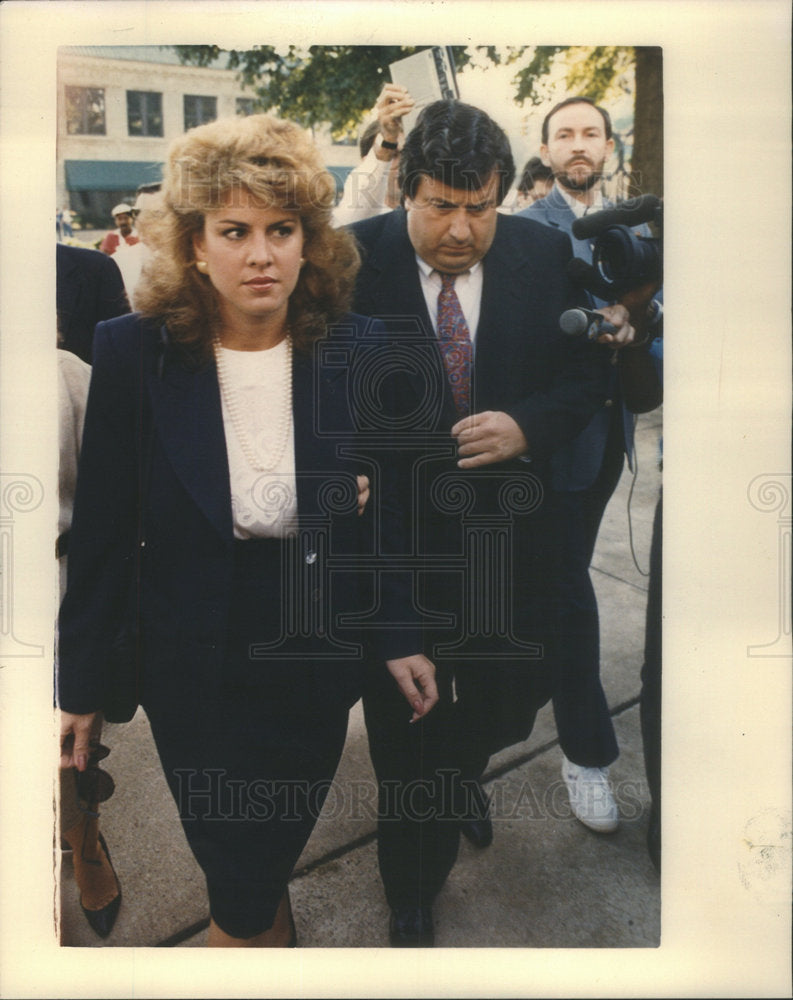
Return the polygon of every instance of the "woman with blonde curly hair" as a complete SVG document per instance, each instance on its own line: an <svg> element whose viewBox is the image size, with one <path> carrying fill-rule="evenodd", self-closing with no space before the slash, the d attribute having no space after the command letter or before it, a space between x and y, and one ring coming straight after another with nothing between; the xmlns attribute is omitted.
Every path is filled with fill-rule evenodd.
<svg viewBox="0 0 793 1000"><path fill-rule="evenodd" d="M86 769L91 724L109 697L106 670L116 637L134 617L139 645L139 692L189 844L205 874L209 893L211 946L288 946L296 940L287 887L293 867L311 832L343 749L349 708L361 693L362 648L351 622L367 608L354 558L360 550L359 475L355 455L356 414L345 388L343 351L322 352L339 336L342 347L366 336L372 322L346 312L359 259L351 237L329 225L335 186L307 135L294 124L259 115L214 122L184 134L171 147L159 206L140 219L152 255L135 295L139 313L98 325L94 340L94 358L70 544L68 585L59 620L58 691L62 722L62 766ZM420 718L437 700L433 665L420 654L416 633L385 628L375 632L374 647ZM382 528L388 545L399 544L400 517L383 505ZM385 621L405 621L410 610L397 604L385 610Z"/></svg>

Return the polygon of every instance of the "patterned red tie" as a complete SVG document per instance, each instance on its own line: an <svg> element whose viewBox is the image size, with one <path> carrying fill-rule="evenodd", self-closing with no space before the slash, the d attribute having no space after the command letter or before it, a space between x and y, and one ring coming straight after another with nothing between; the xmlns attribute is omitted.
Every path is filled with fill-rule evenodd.
<svg viewBox="0 0 793 1000"><path fill-rule="evenodd" d="M455 275L440 273L442 286L438 297L437 334L442 357L459 416L467 416L470 411L470 382L472 359L472 347L469 330L454 288Z"/></svg>

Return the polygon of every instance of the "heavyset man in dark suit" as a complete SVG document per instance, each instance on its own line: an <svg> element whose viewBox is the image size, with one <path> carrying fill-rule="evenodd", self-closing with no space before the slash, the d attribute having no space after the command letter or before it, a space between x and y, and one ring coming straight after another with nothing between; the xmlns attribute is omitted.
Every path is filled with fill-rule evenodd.
<svg viewBox="0 0 793 1000"><path fill-rule="evenodd" d="M371 754L379 784L378 858L391 915L391 944L428 946L435 942L431 905L456 860L460 828L481 845L492 837L480 780L491 753L529 736L537 709L549 699L554 636L547 626L557 611L551 606L554 545L546 488L548 465L553 452L580 432L604 401L609 351L583 338L566 338L559 330L559 314L582 301L565 273L572 249L567 235L496 212L515 175L507 136L484 112L459 102L438 102L427 107L406 140L399 165L403 207L352 226L364 259L356 285L355 310L384 320L393 372L382 371L381 379L413 367L411 384L401 393L400 444L392 459L404 463L403 485L410 493L412 548L406 555L414 568L417 605L427 621L425 652L436 662L441 700L434 713L414 725L388 687L374 682L363 697ZM607 345L631 340L633 331L621 306L602 310L617 330L600 338Z"/></svg>

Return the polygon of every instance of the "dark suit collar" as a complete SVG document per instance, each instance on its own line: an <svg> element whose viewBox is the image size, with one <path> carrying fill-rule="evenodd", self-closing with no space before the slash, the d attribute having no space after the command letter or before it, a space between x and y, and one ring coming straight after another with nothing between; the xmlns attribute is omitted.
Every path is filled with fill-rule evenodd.
<svg viewBox="0 0 793 1000"><path fill-rule="evenodd" d="M387 271L391 273L409 273L415 270L416 256L407 231L407 212L400 207L383 216L383 229L380 237L371 249L367 262L372 268L379 272Z"/></svg>
<svg viewBox="0 0 793 1000"><path fill-rule="evenodd" d="M317 356L293 352L293 412L298 519L301 527L307 527L317 515L324 517L328 514L322 506L323 490L319 487L338 467L337 448L343 435L335 432L346 426L347 400L344 369L340 365L329 370L317 363Z"/></svg>

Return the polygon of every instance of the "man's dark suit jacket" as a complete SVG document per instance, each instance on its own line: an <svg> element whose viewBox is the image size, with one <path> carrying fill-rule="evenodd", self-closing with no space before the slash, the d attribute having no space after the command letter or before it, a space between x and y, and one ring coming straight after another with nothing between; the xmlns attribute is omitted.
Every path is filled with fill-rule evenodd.
<svg viewBox="0 0 793 1000"><path fill-rule="evenodd" d="M141 584L139 589L144 649L143 707L179 696L180 687L196 688L211 697L213 679L222 668L234 561L234 543L229 473L216 365L191 366L168 344L165 331L135 314L100 324L95 335L93 372L87 407L70 543L67 592L60 612L59 704L69 712L86 713L102 708L105 666L125 610L135 570L139 509L142 514ZM303 627L306 657L283 664L274 656L274 667L293 679L307 663L305 682L322 684L328 698L351 703L358 697L362 657L355 628L344 629L338 616L361 612L357 565L361 542L355 476L366 468L350 449L357 427L344 390L345 367L335 365L332 349L330 362L293 352L293 401L298 517L295 577L285 581L283 604ZM338 325L343 344L361 337L370 322L349 313ZM400 648L401 634L380 655L384 659L418 651ZM139 508L139 478L145 497Z"/></svg>
<svg viewBox="0 0 793 1000"><path fill-rule="evenodd" d="M526 437L533 462L545 462L560 445L570 440L602 402L604 363L603 351L579 338L566 337L559 330L560 313L585 301L566 276L566 266L572 255L568 237L533 222L499 214L494 241L481 263L484 269L480 318L475 340L475 366L472 391L472 412L504 410L518 422ZM415 253L407 234L406 213L399 209L350 226L362 250L363 262L357 280L354 304L356 312L382 319L390 332L405 331L404 317L416 317L430 342L435 340L421 287ZM457 419L450 408L451 395L447 388L438 428L450 427Z"/></svg>
<svg viewBox="0 0 793 1000"><path fill-rule="evenodd" d="M457 418L421 286L415 252L408 237L405 211L400 209L350 226L364 258L357 280L354 309L384 322L395 368L408 368L407 358L415 358L415 371L403 393L403 458L411 464L402 477L410 485L415 557L424 562L418 600L428 615L447 614L447 627L429 632L427 654L439 665L469 663L480 671L500 658L507 669L534 638L544 639L537 614L548 591L546 571L553 543L549 530L546 482L551 456L585 426L604 399L607 360L601 347L560 333L559 316L582 301L567 277L566 266L572 254L569 238L530 221L499 214L494 241L483 260L483 284L472 385L472 412L504 411L515 419L528 441L530 461L517 459L472 470L458 470L450 430ZM470 561L479 557L471 549L480 546L481 564ZM492 572L490 591L484 577Z"/></svg>
<svg viewBox="0 0 793 1000"><path fill-rule="evenodd" d="M96 323L131 312L120 270L115 262L105 254L98 251L57 243L56 248L56 308L61 347L72 352L90 364L92 359L92 343Z"/></svg>

